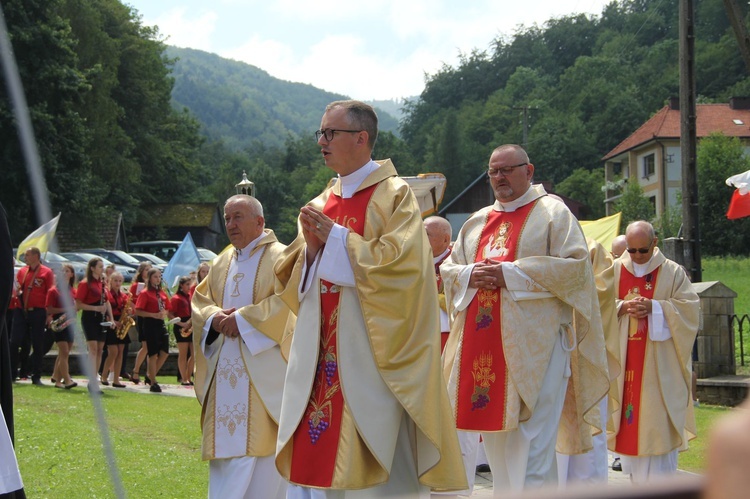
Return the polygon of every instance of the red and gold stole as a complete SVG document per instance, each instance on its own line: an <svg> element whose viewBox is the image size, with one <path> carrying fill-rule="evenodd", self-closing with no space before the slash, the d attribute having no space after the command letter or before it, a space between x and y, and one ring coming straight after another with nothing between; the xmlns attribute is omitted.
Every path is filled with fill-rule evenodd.
<svg viewBox="0 0 750 499"><path fill-rule="evenodd" d="M479 289L469 305L466 313L460 357L456 414L456 425L459 430L480 431L501 431L506 429L505 406L509 379L502 341L500 289L494 290ZM518 241L529 214L536 203L532 202L513 212L490 211L479 241L474 262L480 262L488 258L498 262L514 260Z"/></svg>
<svg viewBox="0 0 750 499"><path fill-rule="evenodd" d="M292 483L314 487L330 487L333 479L334 468L339 445L341 424L344 402L340 384L337 361L337 340L340 292L339 285L321 279L320 284L321 312L321 327L317 369L309 402L302 420L297 428L293 437L290 479ZM360 235L363 235L366 210L377 184L355 193L353 197L345 199L332 194L325 205L323 212L335 222Z"/></svg>
<svg viewBox="0 0 750 499"><path fill-rule="evenodd" d="M643 366L645 357L648 334L648 317L635 321L631 319L628 336L623 393L620 427L616 440L615 451L620 454L632 456L638 456L638 438L639 420L641 413L641 394L643 379ZM636 296L642 296L652 300L659 268L640 278L636 277L623 266L621 270L618 297L624 300L629 300Z"/></svg>

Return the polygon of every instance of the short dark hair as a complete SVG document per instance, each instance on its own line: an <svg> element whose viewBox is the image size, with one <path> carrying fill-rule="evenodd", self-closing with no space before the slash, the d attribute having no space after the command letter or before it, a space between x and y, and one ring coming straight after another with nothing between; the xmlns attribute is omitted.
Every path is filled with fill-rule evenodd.
<svg viewBox="0 0 750 499"><path fill-rule="evenodd" d="M347 110L347 114L350 126L354 129L362 130L368 132L368 146L370 150L374 149L378 134L378 118L372 106L360 101L354 100L342 100L331 102L326 108L326 112L336 108L343 108Z"/></svg>

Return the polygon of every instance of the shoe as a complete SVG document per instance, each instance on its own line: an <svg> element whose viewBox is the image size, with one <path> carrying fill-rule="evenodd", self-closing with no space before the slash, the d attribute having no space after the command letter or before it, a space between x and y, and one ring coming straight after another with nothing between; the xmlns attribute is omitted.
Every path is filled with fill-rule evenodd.
<svg viewBox="0 0 750 499"><path fill-rule="evenodd" d="M150 392L159 393L160 393L163 391L158 383L152 383L150 387Z"/></svg>
<svg viewBox="0 0 750 499"><path fill-rule="evenodd" d="M78 383L74 381L69 384L64 386L65 389L71 389L78 386Z"/></svg>
<svg viewBox="0 0 750 499"><path fill-rule="evenodd" d="M56 379L52 377L51 379L50 377L50 381L52 384L56 384Z"/></svg>
<svg viewBox="0 0 750 499"><path fill-rule="evenodd" d="M55 383L55 388L63 389L67 388L61 383Z"/></svg>
<svg viewBox="0 0 750 499"><path fill-rule="evenodd" d="M622 465L620 461L620 458L615 458L612 464L611 468L613 471L617 471L621 472L622 470Z"/></svg>
<svg viewBox="0 0 750 499"><path fill-rule="evenodd" d="M481 464L476 466L476 472L479 473L487 473L491 471L489 465L487 464Z"/></svg>
<svg viewBox="0 0 750 499"><path fill-rule="evenodd" d="M44 383L40 380L42 379L37 378L33 378L32 380L32 384L35 385L40 386L44 386Z"/></svg>
<svg viewBox="0 0 750 499"><path fill-rule="evenodd" d="M140 383L140 379L138 375L134 374L131 374L130 376L130 380L133 384L137 385Z"/></svg>
<svg viewBox="0 0 750 499"><path fill-rule="evenodd" d="M190 381L188 382L190 386L194 386L194 382L192 381Z"/></svg>
<svg viewBox="0 0 750 499"><path fill-rule="evenodd" d="M180 382L181 386L191 386L193 385L189 382Z"/></svg>
<svg viewBox="0 0 750 499"><path fill-rule="evenodd" d="M114 383L113 381L112 385L113 387L120 388L124 388L127 386L121 383Z"/></svg>
<svg viewBox="0 0 750 499"><path fill-rule="evenodd" d="M121 373L120 377L123 379L128 380L132 379L131 378L131 376L127 373Z"/></svg>
<svg viewBox="0 0 750 499"><path fill-rule="evenodd" d="M152 383L152 382L148 376L145 376L144 384L145 383L147 385L151 385Z"/></svg>
<svg viewBox="0 0 750 499"><path fill-rule="evenodd" d="M105 380L101 380L100 383L100 384L105 386L109 386L110 384L109 382Z"/></svg>
<svg viewBox="0 0 750 499"><path fill-rule="evenodd" d="M87 387L88 390L91 395L102 395L103 393L104 392L100 389L92 387L93 386L89 384Z"/></svg>

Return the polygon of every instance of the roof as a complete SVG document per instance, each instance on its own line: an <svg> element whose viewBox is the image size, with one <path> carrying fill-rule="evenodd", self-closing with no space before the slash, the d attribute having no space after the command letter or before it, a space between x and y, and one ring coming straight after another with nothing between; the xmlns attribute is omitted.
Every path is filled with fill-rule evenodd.
<svg viewBox="0 0 750 499"><path fill-rule="evenodd" d="M734 109L728 104L696 104L696 136L700 138L705 137L715 132L719 132L729 137L750 138L750 109ZM651 141L663 139L680 139L680 110L665 106L650 119L608 153L601 159L605 161ZM737 119L741 124L735 123Z"/></svg>
<svg viewBox="0 0 750 499"><path fill-rule="evenodd" d="M217 203L182 203L180 204L156 204L144 206L138 219L132 227L154 227L158 226L175 227L207 227L211 225L214 217L221 216Z"/></svg>

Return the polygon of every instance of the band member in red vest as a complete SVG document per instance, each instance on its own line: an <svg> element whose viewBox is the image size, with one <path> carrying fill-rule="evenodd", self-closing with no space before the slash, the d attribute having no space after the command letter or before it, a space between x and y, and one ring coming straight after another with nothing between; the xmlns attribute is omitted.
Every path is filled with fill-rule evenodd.
<svg viewBox="0 0 750 499"><path fill-rule="evenodd" d="M613 415L616 434L609 439L609 449L620 456L623 472L630 474L634 482L641 483L656 475L676 472L678 450L687 450L688 440L695 437L696 432L691 392L691 353L699 322L699 299L682 267L664 256L657 247L657 239L652 225L644 220L630 223L626 230L627 251L615 262L614 270L618 312L621 369L614 396L618 409Z"/></svg>
<svg viewBox="0 0 750 499"><path fill-rule="evenodd" d="M451 412L440 371L439 312L431 251L421 221L419 206L407 183L399 178L390 160L376 162L370 158L377 136L377 117L371 106L357 101L338 101L328 105L316 135L325 162L339 177L300 211L298 236L281 257L274 270L291 310L299 313L291 345L280 418L276 463L280 472L290 483L287 498L329 497L343 497L342 490L365 489L368 497L415 497L432 489L464 489L466 484Z"/></svg>
<svg viewBox="0 0 750 499"><path fill-rule="evenodd" d="M598 314L597 296L587 246L580 225L563 202L549 198L541 185L531 185L534 169L525 150L517 145L502 145L492 152L487 173L497 202L474 213L461 229L448 260L441 265L449 311L454 320L444 355L444 371L459 430L482 433L496 493L557 483L555 444L564 452L574 454L591 449L591 426L603 427L596 404L607 392L609 384L601 322L591 315Z"/></svg>
<svg viewBox="0 0 750 499"><path fill-rule="evenodd" d="M15 377L18 364L18 351L30 337L33 350L31 355L32 381L34 385L42 385L41 376L41 368L43 357L47 352L45 336L46 312L46 301L47 293L54 284L54 276L51 270L41 263L41 251L35 247L31 247L24 253L26 267L20 269L16 277L16 286L17 294L21 307L15 309L10 339L11 355L11 368Z"/></svg>

